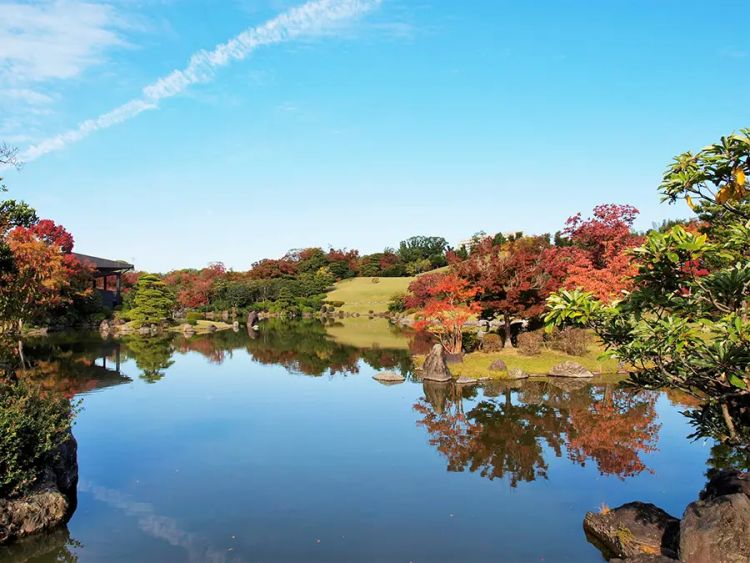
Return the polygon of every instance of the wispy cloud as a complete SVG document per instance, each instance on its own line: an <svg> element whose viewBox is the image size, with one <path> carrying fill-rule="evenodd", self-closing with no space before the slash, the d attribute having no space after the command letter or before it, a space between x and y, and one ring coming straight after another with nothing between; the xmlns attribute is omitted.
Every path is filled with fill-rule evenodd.
<svg viewBox="0 0 750 563"><path fill-rule="evenodd" d="M217 69L246 58L259 47L286 42L302 36L329 33L343 23L363 15L378 6L382 0L314 0L286 12L259 26L250 28L210 51L201 50L194 54L186 67L171 72L143 88L141 96L125 103L111 111L80 123L76 128L42 141L24 150L19 156L22 161L29 162L45 154L62 149L71 143L79 141L97 131L131 119L144 111L157 108L160 101L178 95L192 85L212 80Z"/></svg>
<svg viewBox="0 0 750 563"><path fill-rule="evenodd" d="M103 61L103 53L110 47L125 44L116 30L123 23L112 6L71 0L54 0L34 5L23 2L0 3L0 82L6 85L25 84L53 79L69 79L79 75L88 67Z"/></svg>

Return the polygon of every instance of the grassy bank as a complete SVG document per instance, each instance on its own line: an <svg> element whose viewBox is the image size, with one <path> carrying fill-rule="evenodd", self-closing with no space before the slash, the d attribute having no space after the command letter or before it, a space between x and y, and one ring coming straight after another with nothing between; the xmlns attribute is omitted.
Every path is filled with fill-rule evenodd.
<svg viewBox="0 0 750 563"><path fill-rule="evenodd" d="M603 350L598 346L591 346L589 352L583 356L574 356L552 350L545 350L538 356L525 356L520 354L517 349L510 349L499 352L489 353L476 352L466 355L462 363L452 364L448 367L453 375L459 377L481 378L486 377L500 378L504 377L504 372L490 371L489 367L495 361L499 359L504 361L508 369L518 368L531 375L546 375L554 365L567 361L572 361L580 364L595 374L611 374L617 372L617 361L609 359L599 360ZM419 366L424 362L424 356L416 356L415 363Z"/></svg>
<svg viewBox="0 0 750 563"><path fill-rule="evenodd" d="M347 313L359 313L365 315L372 311L377 314L387 312L389 303L394 296L401 293L406 293L409 285L415 278L413 277L381 278L362 277L343 280L335 284L334 290L329 293L326 299L330 302L342 301L344 305L339 309ZM379 281L373 284L374 279Z"/></svg>

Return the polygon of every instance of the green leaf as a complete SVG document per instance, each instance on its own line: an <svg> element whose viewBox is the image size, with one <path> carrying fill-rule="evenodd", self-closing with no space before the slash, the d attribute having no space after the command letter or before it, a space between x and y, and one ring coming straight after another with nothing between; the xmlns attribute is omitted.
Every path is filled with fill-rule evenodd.
<svg viewBox="0 0 750 563"><path fill-rule="evenodd" d="M742 389L747 389L747 385L743 379L734 374L730 374L728 378L729 381L732 386Z"/></svg>

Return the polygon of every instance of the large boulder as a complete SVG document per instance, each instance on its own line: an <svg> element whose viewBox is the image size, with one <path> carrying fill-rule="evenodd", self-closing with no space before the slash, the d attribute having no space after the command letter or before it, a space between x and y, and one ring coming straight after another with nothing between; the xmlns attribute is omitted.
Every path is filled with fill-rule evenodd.
<svg viewBox="0 0 750 563"><path fill-rule="evenodd" d="M67 522L76 507L76 491L78 479L77 444L72 435L58 449L53 457L54 461L45 469L37 482L26 496L0 500L0 545L34 534L49 530Z"/></svg>
<svg viewBox="0 0 750 563"><path fill-rule="evenodd" d="M652 504L637 502L631 502L614 509L596 513L590 512L586 514L583 526L587 537L591 543L601 550L605 557L629 559L645 555L654 556L659 555L674 559L677 555L680 524L679 520Z"/></svg>
<svg viewBox="0 0 750 563"><path fill-rule="evenodd" d="M680 560L686 563L747 563L750 559L750 500L746 494L741 492L693 502L689 505L684 514L680 529Z"/></svg>
<svg viewBox="0 0 750 563"><path fill-rule="evenodd" d="M491 371L508 371L508 369L506 364L502 359L498 359L493 361L489 367L490 372Z"/></svg>
<svg viewBox="0 0 750 563"><path fill-rule="evenodd" d="M251 328L255 329L257 326L259 319L259 314L255 311L250 311L248 314L247 323L246 323L249 328Z"/></svg>
<svg viewBox="0 0 750 563"><path fill-rule="evenodd" d="M422 369L422 379L429 381L447 382L451 380L451 374L447 366L443 347L439 344L435 344L425 359Z"/></svg>
<svg viewBox="0 0 750 563"><path fill-rule="evenodd" d="M517 380L529 378L529 374L525 372L519 368L512 368L508 370L507 377L509 379Z"/></svg>
<svg viewBox="0 0 750 563"><path fill-rule="evenodd" d="M556 365L549 371L548 375L554 377L585 378L590 378L594 376L593 373L588 370L578 363L570 361L566 361Z"/></svg>

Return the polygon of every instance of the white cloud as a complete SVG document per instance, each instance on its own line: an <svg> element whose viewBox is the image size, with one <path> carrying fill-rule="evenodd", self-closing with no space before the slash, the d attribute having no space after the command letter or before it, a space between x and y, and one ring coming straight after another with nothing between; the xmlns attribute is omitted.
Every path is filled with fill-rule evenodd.
<svg viewBox="0 0 750 563"><path fill-rule="evenodd" d="M53 97L28 88L12 88L5 90L0 90L0 98L11 101L24 103L33 106L41 106L49 104L53 102Z"/></svg>
<svg viewBox="0 0 750 563"><path fill-rule="evenodd" d="M13 2L0 4L0 82L13 85L34 83L54 79L67 79L77 77L87 68L103 61L103 54L108 48L125 44L116 31L123 23L111 6L74 0L56 0L33 4Z"/></svg>
<svg viewBox="0 0 750 563"><path fill-rule="evenodd" d="M99 117L85 121L72 130L47 139L24 150L19 156L22 161L28 162L50 152L60 150L69 144L81 140L94 132L128 120L149 109L155 109L160 101L180 94L191 85L212 80L216 69L244 59L259 47L286 42L299 37L327 33L348 21L362 15L378 6L381 0L313 0L280 15L257 27L250 28L210 51L201 50L194 54L186 67L171 72L143 88L142 95Z"/></svg>

